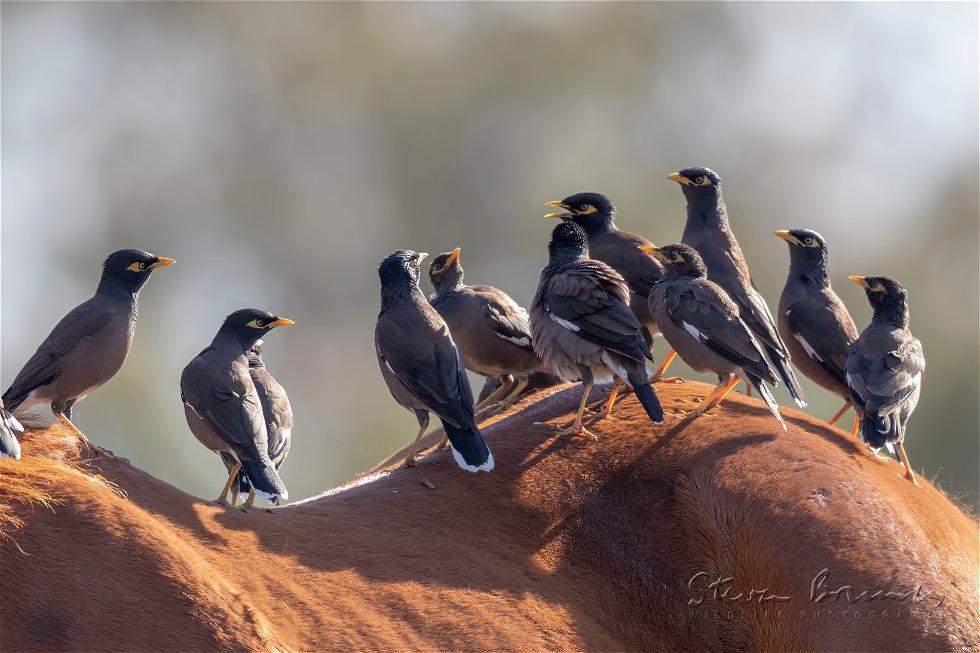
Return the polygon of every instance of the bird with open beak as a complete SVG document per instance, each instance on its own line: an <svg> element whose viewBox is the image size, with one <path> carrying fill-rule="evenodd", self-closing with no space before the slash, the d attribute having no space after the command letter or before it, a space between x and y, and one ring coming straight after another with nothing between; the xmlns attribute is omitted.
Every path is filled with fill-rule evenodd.
<svg viewBox="0 0 980 653"><path fill-rule="evenodd" d="M822 387L842 398L845 404L828 422L832 426L850 407L850 394L845 379L845 368L849 349L858 336L858 330L847 309L832 288L829 275L829 252L825 241L821 235L809 229L776 230L775 235L788 243L790 258L789 272L778 304L777 321L779 332L796 366L803 374ZM856 434L858 420L856 415L851 430Z"/></svg>
<svg viewBox="0 0 980 653"><path fill-rule="evenodd" d="M535 352L562 378L569 381L581 379L584 387L581 403L574 420L562 433L593 435L584 427L582 419L593 383L612 377L614 385L609 398L596 420L609 416L623 381L630 384L651 421L657 424L663 423L663 410L646 374L645 361L652 358L641 334L641 325L629 307L629 290L622 276L605 263L590 258L586 232L573 222L561 222L553 231L549 247L549 260L541 272L530 312L530 322Z"/></svg>
<svg viewBox="0 0 980 653"><path fill-rule="evenodd" d="M139 293L154 270L175 263L173 259L157 256L141 250L125 249L110 254L104 261L100 280L94 296L70 311L54 328L19 372L1 398L8 411L25 411L36 405L49 404L52 412L62 425L92 449L111 458L111 452L92 444L71 421L73 405L109 380L121 369L131 348L136 326Z"/></svg>
<svg viewBox="0 0 980 653"><path fill-rule="evenodd" d="M658 258L664 266L664 279L653 288L649 297L650 307L667 342L690 367L701 372L712 372L718 375L719 383L697 409L687 414L684 419L694 419L719 404L736 385L740 376L746 378L758 392L775 418L786 428L775 401L766 383L775 385L777 380L757 340L742 319L737 306L719 285L709 280L706 267L697 251L688 245L677 244L661 247L643 246L645 252Z"/></svg>
<svg viewBox="0 0 980 653"><path fill-rule="evenodd" d="M861 437L875 453L885 446L900 459L905 468L905 478L917 485L904 445L907 423L918 402L925 365L921 343L909 331L910 316L906 289L894 279L882 276L854 276L848 278L864 288L873 312L872 320L852 346L846 364L846 380L854 407L862 416Z"/></svg>
<svg viewBox="0 0 980 653"><path fill-rule="evenodd" d="M582 228L588 236L589 255L592 259L604 262L618 272L626 282L630 291L629 304L642 326L641 332L648 348L652 349L653 337L660 332L648 308L647 300L651 287L662 278L662 268L659 262L641 251L638 246L652 244L646 238L630 232L620 230L615 223L616 209L612 201L603 194L591 192L580 192L562 199L547 202L546 206L563 209L559 212L548 213L544 217L573 222ZM663 373L670 361L665 359L663 366L653 377L653 381L680 381L678 377L664 378Z"/></svg>
<svg viewBox="0 0 980 653"><path fill-rule="evenodd" d="M434 412L441 420L450 443L454 460L463 469L470 472L491 471L494 466L494 459L475 422L473 396L460 355L445 321L426 299L419 285L421 262L429 255L409 250L397 250L384 259L379 267L381 286L381 306L376 325L375 346L381 373L394 399L402 406L414 412L420 428L406 456L405 466L414 466L419 443L428 425L430 412Z"/></svg>
<svg viewBox="0 0 980 653"><path fill-rule="evenodd" d="M429 277L435 291L429 298L429 302L446 322L466 368L488 378L499 377L507 381L475 408L478 412L500 401L494 409L498 412L510 405L528 385L531 374L546 370L546 365L534 354L527 311L500 289L487 285L468 285L464 283L464 272L461 262L461 247L435 257L429 267Z"/></svg>
<svg viewBox="0 0 980 653"><path fill-rule="evenodd" d="M755 287L746 262L731 227L723 196L721 178L713 171L704 167L693 167L669 174L666 178L679 184L687 203L687 218L681 242L696 249L707 268L708 278L723 289L727 295L737 306L742 319L760 343L789 393L799 407L806 407L805 397L790 364L790 355L780 335L765 300Z"/></svg>
<svg viewBox="0 0 980 653"><path fill-rule="evenodd" d="M209 449L219 454L224 462L231 462L227 479L217 500L218 505L228 505L228 493L241 470L247 478L256 495L274 504L288 499L287 489L269 455L267 424L261 400L249 371L248 350L274 328L295 324L292 320L258 309L249 308L236 311L227 316L209 346L200 352L183 370L180 381L181 398L187 423L194 436Z"/></svg>

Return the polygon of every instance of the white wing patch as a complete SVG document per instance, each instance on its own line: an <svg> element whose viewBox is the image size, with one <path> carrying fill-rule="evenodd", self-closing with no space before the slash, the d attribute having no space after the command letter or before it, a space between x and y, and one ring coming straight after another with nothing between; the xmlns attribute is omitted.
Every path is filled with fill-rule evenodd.
<svg viewBox="0 0 980 653"><path fill-rule="evenodd" d="M548 314L554 322L573 332L579 332L580 328L568 321L563 319L548 311Z"/></svg>
<svg viewBox="0 0 980 653"><path fill-rule="evenodd" d="M530 348L531 344L530 338L526 336L519 338L511 337L500 333L494 332L497 336L503 339L523 347Z"/></svg>
<svg viewBox="0 0 980 653"><path fill-rule="evenodd" d="M824 360L819 354L801 334L793 332L793 335L801 344L808 356L817 361L822 362Z"/></svg>
<svg viewBox="0 0 980 653"><path fill-rule="evenodd" d="M682 326L688 333L701 342L706 342L709 338L704 334L700 332L697 328L690 324L685 321L682 321Z"/></svg>

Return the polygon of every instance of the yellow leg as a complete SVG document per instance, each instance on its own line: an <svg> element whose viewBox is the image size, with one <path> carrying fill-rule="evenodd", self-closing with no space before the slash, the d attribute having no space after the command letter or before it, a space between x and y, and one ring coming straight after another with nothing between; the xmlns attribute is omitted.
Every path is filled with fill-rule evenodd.
<svg viewBox="0 0 980 653"><path fill-rule="evenodd" d="M52 410L52 412L62 425L74 435L81 440L84 445L105 457L114 459L115 457L112 452L102 447L91 442L63 413Z"/></svg>
<svg viewBox="0 0 980 653"><path fill-rule="evenodd" d="M677 356L677 352L675 350L671 350L664 359L661 365L650 380L652 384L656 382L676 383L678 382L683 383L684 379L680 377L665 377L664 374L670 365Z"/></svg>
<svg viewBox="0 0 980 653"><path fill-rule="evenodd" d="M436 451L440 451L442 450L448 445L449 441L448 436L444 436L441 441L436 448Z"/></svg>
<svg viewBox="0 0 980 653"><path fill-rule="evenodd" d="M840 408L828 422L828 425L833 426L844 414L849 409L851 405L851 401L845 401L844 405Z"/></svg>
<svg viewBox="0 0 980 653"><path fill-rule="evenodd" d="M600 420L611 415L612 409L616 402L623 381L620 378L616 377L609 397L605 403L602 409L595 418L596 421Z"/></svg>
<svg viewBox="0 0 980 653"><path fill-rule="evenodd" d="M254 487L250 487L250 489L247 498L243 504L241 509L244 511L252 507L254 503L255 498L255 494Z"/></svg>
<svg viewBox="0 0 980 653"><path fill-rule="evenodd" d="M851 436L856 438L858 437L860 422L860 417L856 411L853 419L851 431Z"/></svg>
<svg viewBox="0 0 980 653"><path fill-rule="evenodd" d="M905 478L917 486L919 486L911 469L910 463L902 441L897 443L898 452L906 471Z"/></svg>
<svg viewBox="0 0 980 653"><path fill-rule="evenodd" d="M476 406L474 410L478 413L498 400L501 396L505 395L512 386L513 379L509 374L505 377L510 380L502 381L500 386Z"/></svg>
<svg viewBox="0 0 980 653"><path fill-rule="evenodd" d="M566 434L591 436L592 438L597 440L596 436L583 426L582 419L593 383L589 382L588 384L583 384L583 395L575 419L569 427L565 428L561 428L557 433L561 435Z"/></svg>
<svg viewBox="0 0 980 653"><path fill-rule="evenodd" d="M231 470L227 480L220 495L216 502L220 505L229 505L228 502L227 497L233 481L237 480L237 475L240 469L240 464L236 463Z"/></svg>
<svg viewBox="0 0 980 653"><path fill-rule="evenodd" d="M516 401L520 394L527 386L529 382L529 377L526 375L521 375L518 379L510 393L505 398L501 400L500 405L494 412L499 412L508 407Z"/></svg>
<svg viewBox="0 0 980 653"><path fill-rule="evenodd" d="M713 407L739 382L739 376L734 376L732 379L719 382L705 400L701 402L697 409L684 416L683 421L692 420L700 416Z"/></svg>
<svg viewBox="0 0 980 653"><path fill-rule="evenodd" d="M738 376L735 376L725 387L718 397L714 401L714 402L709 408L720 404L734 388L740 380ZM748 385L748 381L746 381L747 387L752 387Z"/></svg>
<svg viewBox="0 0 980 653"><path fill-rule="evenodd" d="M416 463L415 458L419 443L427 427L427 423L426 425L421 425L415 440L409 450L405 460L405 465L408 467L413 467Z"/></svg>

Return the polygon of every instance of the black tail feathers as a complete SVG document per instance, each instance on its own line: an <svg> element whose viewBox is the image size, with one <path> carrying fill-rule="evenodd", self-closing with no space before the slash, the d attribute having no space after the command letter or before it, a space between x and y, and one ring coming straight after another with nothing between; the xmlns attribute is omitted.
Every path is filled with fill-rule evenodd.
<svg viewBox="0 0 980 653"><path fill-rule="evenodd" d="M798 407L805 408L807 404L805 396L787 357L784 354L770 346L766 345L766 350L773 367L779 376L786 388L788 392Z"/></svg>
<svg viewBox="0 0 980 653"><path fill-rule="evenodd" d="M638 399L651 421L657 424L663 424L664 420L664 412L657 396L656 392L648 380L644 369L642 372L628 374L628 380L634 391Z"/></svg>
<svg viewBox="0 0 980 653"><path fill-rule="evenodd" d="M285 485L275 468L270 461L261 459L242 462L241 470L250 482L257 495L273 503L288 499L288 493ZM243 486L240 481L240 492ZM248 488L243 491L248 492Z"/></svg>
<svg viewBox="0 0 980 653"><path fill-rule="evenodd" d="M457 464L463 469L470 472L485 471L491 471L494 466L494 459L484 439L475 425L466 426L459 428L443 420L444 430L450 441L453 457Z"/></svg>

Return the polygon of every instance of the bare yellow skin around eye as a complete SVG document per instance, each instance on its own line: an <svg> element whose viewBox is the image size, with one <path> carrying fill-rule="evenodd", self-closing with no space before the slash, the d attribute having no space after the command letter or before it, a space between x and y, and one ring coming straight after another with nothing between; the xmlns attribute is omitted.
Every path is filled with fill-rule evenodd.
<svg viewBox="0 0 980 653"><path fill-rule="evenodd" d="M141 262L135 262L128 266L127 270L137 272L144 271L146 267L146 264Z"/></svg>
<svg viewBox="0 0 980 653"><path fill-rule="evenodd" d="M598 209L592 205L587 205L585 209L577 212L578 215L588 215L597 212Z"/></svg>
<svg viewBox="0 0 980 653"><path fill-rule="evenodd" d="M246 326L253 328L259 329L263 329L265 325L258 320L256 319L251 320Z"/></svg>

